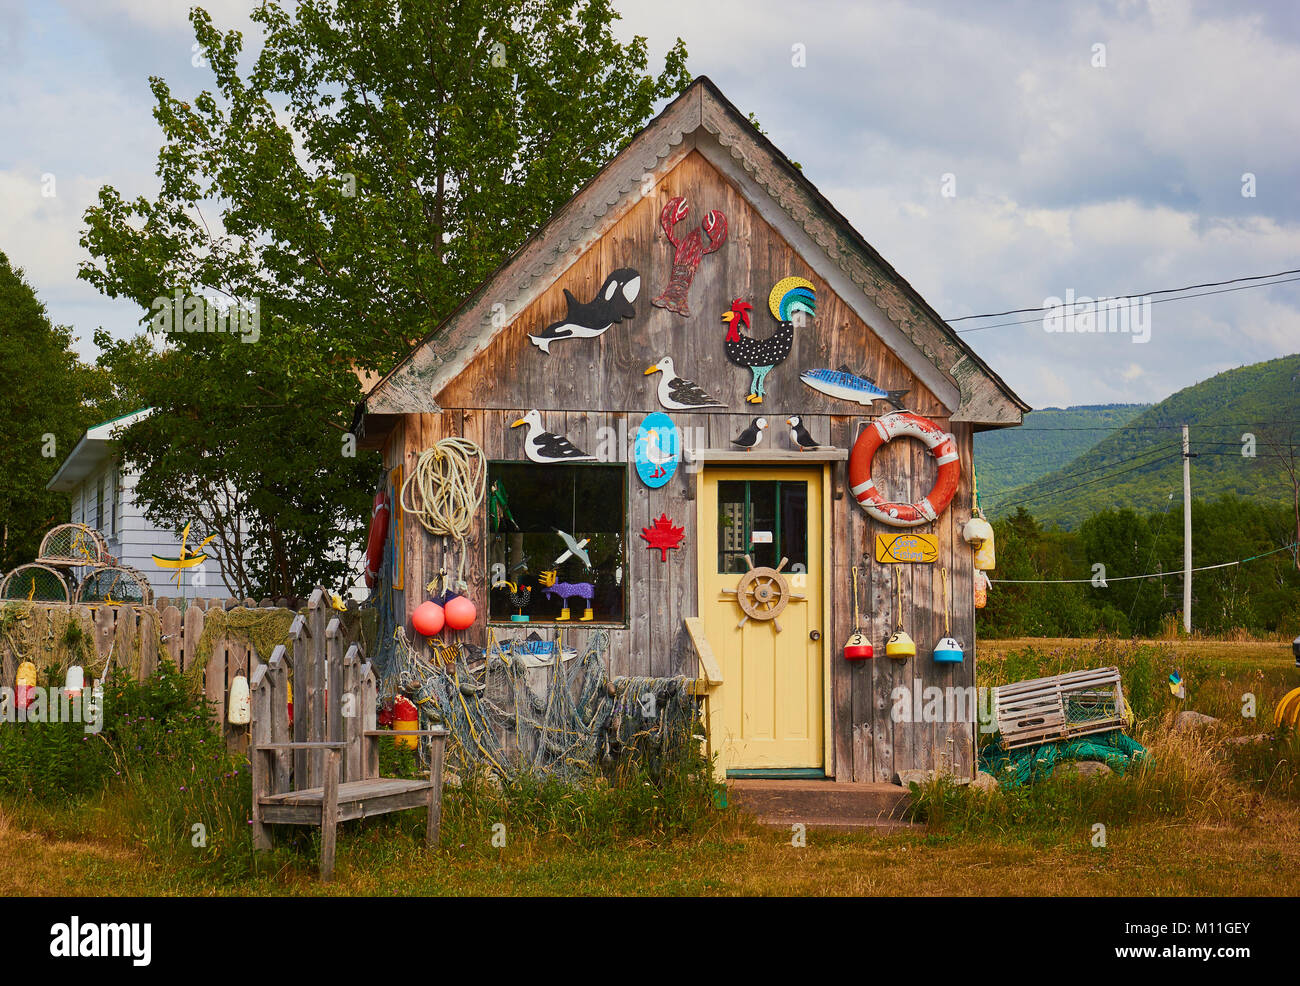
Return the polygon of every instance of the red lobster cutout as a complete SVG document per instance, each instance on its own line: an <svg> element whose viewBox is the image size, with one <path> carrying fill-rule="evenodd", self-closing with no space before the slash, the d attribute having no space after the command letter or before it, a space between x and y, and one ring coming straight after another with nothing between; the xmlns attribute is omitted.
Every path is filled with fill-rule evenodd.
<svg viewBox="0 0 1300 986"><path fill-rule="evenodd" d="M690 316L687 294L702 257L719 249L727 238L728 226L725 214L716 209L708 212L701 227L692 231L679 241L674 235L674 227L688 216L689 208L684 197L678 196L669 200L661 211L660 224L668 239L676 248L670 280L662 293L651 301L652 305L669 310L686 317ZM705 249L701 232L708 234L709 244Z"/></svg>

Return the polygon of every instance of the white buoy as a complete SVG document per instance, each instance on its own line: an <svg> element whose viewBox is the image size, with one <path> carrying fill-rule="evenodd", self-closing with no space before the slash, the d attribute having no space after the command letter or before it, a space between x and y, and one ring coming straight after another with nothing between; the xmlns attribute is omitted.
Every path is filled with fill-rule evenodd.
<svg viewBox="0 0 1300 986"><path fill-rule="evenodd" d="M71 665L68 669L66 676L64 690L65 694L70 698L79 697L84 687L84 669L78 665Z"/></svg>
<svg viewBox="0 0 1300 986"><path fill-rule="evenodd" d="M247 678L242 674L235 677L231 682L228 704L228 721L234 725L248 725L251 719L251 703L249 687Z"/></svg>

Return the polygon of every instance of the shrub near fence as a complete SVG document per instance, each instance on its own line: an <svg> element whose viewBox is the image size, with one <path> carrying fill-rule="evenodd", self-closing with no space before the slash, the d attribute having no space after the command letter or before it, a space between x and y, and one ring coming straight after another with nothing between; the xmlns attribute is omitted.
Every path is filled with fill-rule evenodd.
<svg viewBox="0 0 1300 986"><path fill-rule="evenodd" d="M247 751L248 726L234 726L227 721L227 701L231 683L238 674L250 678L277 643L286 643L289 626L297 612L296 600L274 601L191 599L181 609L173 599L163 597L150 606L120 605L68 605L19 601L0 602L0 685L15 687L18 664L30 659L37 667L39 686L62 685L69 664L82 664L87 686L96 678L125 674L142 682L153 674L164 659L172 662L192 686L203 691L229 750Z"/></svg>

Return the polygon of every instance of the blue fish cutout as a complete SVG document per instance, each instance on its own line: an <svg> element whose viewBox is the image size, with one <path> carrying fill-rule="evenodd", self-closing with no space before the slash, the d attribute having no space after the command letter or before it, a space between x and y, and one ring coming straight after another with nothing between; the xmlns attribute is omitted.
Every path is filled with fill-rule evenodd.
<svg viewBox="0 0 1300 986"><path fill-rule="evenodd" d="M888 391L880 388L868 378L854 374L844 364L838 370L822 369L804 370L799 377L807 385L829 396L870 406L876 400L886 400L894 408L900 410L905 409L901 399L908 393L907 389Z"/></svg>

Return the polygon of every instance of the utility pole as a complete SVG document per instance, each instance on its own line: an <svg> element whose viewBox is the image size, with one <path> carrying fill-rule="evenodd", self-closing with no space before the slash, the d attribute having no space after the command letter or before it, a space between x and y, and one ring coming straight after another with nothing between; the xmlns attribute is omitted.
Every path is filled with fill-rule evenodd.
<svg viewBox="0 0 1300 986"><path fill-rule="evenodd" d="M1184 575L1183 598L1183 621L1185 631L1190 634L1192 626L1191 619L1192 584L1192 532L1191 503L1189 427L1185 422L1182 426L1182 439L1184 512Z"/></svg>

